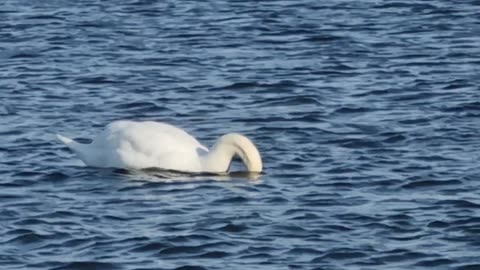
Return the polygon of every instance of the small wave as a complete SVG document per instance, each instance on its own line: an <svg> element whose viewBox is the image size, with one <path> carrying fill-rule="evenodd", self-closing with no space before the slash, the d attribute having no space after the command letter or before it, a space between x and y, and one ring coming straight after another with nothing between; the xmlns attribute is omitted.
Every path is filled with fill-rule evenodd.
<svg viewBox="0 0 480 270"><path fill-rule="evenodd" d="M212 203L217 204L221 204L234 203L236 204L241 203L245 203L249 201L249 199L242 196L237 196L228 198L220 199L216 200Z"/></svg>
<svg viewBox="0 0 480 270"><path fill-rule="evenodd" d="M174 247L169 247L165 248L158 253L160 255L174 255L193 254L197 254L202 252L203 250L202 246L172 246Z"/></svg>
<svg viewBox="0 0 480 270"><path fill-rule="evenodd" d="M27 244L36 243L41 242L47 238L43 236L32 232L30 233L24 234L11 239L6 242L12 243L25 244Z"/></svg>
<svg viewBox="0 0 480 270"><path fill-rule="evenodd" d="M88 84L97 85L110 84L121 83L118 81L116 81L109 78L105 76L95 76L91 77L85 77L77 79L76 80L77 83L82 84Z"/></svg>
<svg viewBox="0 0 480 270"><path fill-rule="evenodd" d="M67 180L70 176L64 173L60 172L52 172L54 173L49 173L42 176L40 180L41 181L48 181L55 182Z"/></svg>
<svg viewBox="0 0 480 270"><path fill-rule="evenodd" d="M455 269L457 270L476 270L480 269L480 264L464 264L466 265L459 266L459 267Z"/></svg>
<svg viewBox="0 0 480 270"><path fill-rule="evenodd" d="M65 263L64 265L50 269L53 270L105 270L119 270L124 269L121 265L113 263L102 262L94 261L75 261L77 262L73 262Z"/></svg>
<svg viewBox="0 0 480 270"><path fill-rule="evenodd" d="M129 251L134 252L148 252L159 251L169 247L170 245L165 243L157 242L152 242L132 249Z"/></svg>
<svg viewBox="0 0 480 270"><path fill-rule="evenodd" d="M461 199L457 200L443 200L436 203L436 205L452 205L457 208L476 209L480 208L480 204L472 202L468 200L464 200Z"/></svg>
<svg viewBox="0 0 480 270"><path fill-rule="evenodd" d="M223 258L227 257L231 255L231 253L222 251L210 251L212 252L207 252L199 255L196 257L200 258L217 259Z"/></svg>
<svg viewBox="0 0 480 270"><path fill-rule="evenodd" d="M430 255L425 253L411 251L406 249L396 249L394 250L386 251L387 255L378 257L376 259L384 263L388 264L394 262L398 262L415 260L422 259L430 257Z"/></svg>
<svg viewBox="0 0 480 270"><path fill-rule="evenodd" d="M437 186L444 186L449 185L447 186L456 185L460 185L463 183L459 180L445 180L441 181L437 180L421 180L417 181L413 181L402 186L402 188L408 189L423 188L429 188Z"/></svg>
<svg viewBox="0 0 480 270"><path fill-rule="evenodd" d="M430 267L439 267L445 265L450 265L456 263L456 261L454 260L442 258L440 259L435 259L423 260L415 264L415 266Z"/></svg>
<svg viewBox="0 0 480 270"><path fill-rule="evenodd" d="M444 228L449 227L449 223L441 221L433 221L429 223L428 222L427 227L434 228Z"/></svg>
<svg viewBox="0 0 480 270"><path fill-rule="evenodd" d="M368 255L362 252L357 251L348 249L337 249L335 250L329 251L324 255L313 259L311 262L315 263L322 262L326 260L347 260L363 258L368 257Z"/></svg>
<svg viewBox="0 0 480 270"><path fill-rule="evenodd" d="M310 248L293 248L285 252L287 254L306 255L318 255L322 252L316 249Z"/></svg>
<svg viewBox="0 0 480 270"><path fill-rule="evenodd" d="M364 113L369 112L374 110L372 108L358 107L342 107L340 108L335 110L334 113L343 114L353 114Z"/></svg>
<svg viewBox="0 0 480 270"><path fill-rule="evenodd" d="M241 224L234 224L230 223L220 228L219 229L226 232L234 233L238 233L243 232L249 228L245 225Z"/></svg>
<svg viewBox="0 0 480 270"><path fill-rule="evenodd" d="M148 110L160 108L154 103L152 102L144 102L140 101L138 102L134 102L119 104L114 106L115 109L135 109Z"/></svg>
<svg viewBox="0 0 480 270"><path fill-rule="evenodd" d="M173 269L175 270L206 270L208 269L201 266L191 265L184 265L186 266L183 266L179 267Z"/></svg>

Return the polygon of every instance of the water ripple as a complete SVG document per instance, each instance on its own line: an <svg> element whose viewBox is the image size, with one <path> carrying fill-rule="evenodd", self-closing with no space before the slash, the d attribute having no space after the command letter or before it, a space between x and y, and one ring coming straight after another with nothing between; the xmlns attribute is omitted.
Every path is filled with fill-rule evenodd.
<svg viewBox="0 0 480 270"><path fill-rule="evenodd" d="M478 257L480 210L478 175L480 96L478 89L479 40L478 35L478 1L460 1L453 6L440 1L419 2L379 1L269 1L265 2L211 1L127 1L120 3L90 0L76 1L1 1L0 6L0 107L2 144L0 148L0 265L10 269L390 269L480 269ZM224 176L205 174L186 174L151 169L136 171L87 168L53 138L55 133L65 133L87 143L93 133L112 121L120 119L165 121L186 129L208 146L226 132L241 132L254 139L262 154L266 172L254 177L238 171ZM236 161L233 168L244 169Z"/></svg>

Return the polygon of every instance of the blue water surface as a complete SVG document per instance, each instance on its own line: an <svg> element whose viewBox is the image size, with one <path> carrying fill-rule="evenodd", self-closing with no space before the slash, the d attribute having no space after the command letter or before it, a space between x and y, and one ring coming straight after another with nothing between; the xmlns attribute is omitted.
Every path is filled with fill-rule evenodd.
<svg viewBox="0 0 480 270"><path fill-rule="evenodd" d="M138 269L329 269L349 270L406 269L480 269L480 1L471 0L455 1L312 1L135 1L65 0L45 1L5 0L0 2L0 269ZM86 140L112 121L120 119L164 121L183 128L209 146L224 133L241 132L255 141L263 156L265 173L256 180L237 173L229 176L187 175L157 171L137 172L86 167L54 137L55 132Z"/></svg>

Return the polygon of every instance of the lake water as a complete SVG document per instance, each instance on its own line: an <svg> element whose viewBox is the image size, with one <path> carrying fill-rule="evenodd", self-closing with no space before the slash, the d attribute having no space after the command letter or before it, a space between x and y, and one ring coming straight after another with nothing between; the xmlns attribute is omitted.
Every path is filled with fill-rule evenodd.
<svg viewBox="0 0 480 270"><path fill-rule="evenodd" d="M0 269L182 269L362 269L443 269L480 270L480 1L473 1L261 1L42 1L10 0L0 2ZM210 147L221 134L240 131L256 142L263 156L265 173L256 181L238 173L225 177L209 175L187 175L158 172L132 172L86 167L53 136L57 132L83 140L100 131L107 124L117 119L156 120L182 127Z"/></svg>

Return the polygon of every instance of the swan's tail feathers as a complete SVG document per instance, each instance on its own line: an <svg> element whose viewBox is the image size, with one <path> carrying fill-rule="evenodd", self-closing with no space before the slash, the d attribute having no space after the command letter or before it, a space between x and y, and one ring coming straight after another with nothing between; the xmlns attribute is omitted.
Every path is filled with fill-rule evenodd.
<svg viewBox="0 0 480 270"><path fill-rule="evenodd" d="M66 145L68 146L69 144L76 143L73 140L67 137L63 136L59 134L56 134L57 138Z"/></svg>
<svg viewBox="0 0 480 270"><path fill-rule="evenodd" d="M92 157L92 156L89 145L87 144L82 144L75 141L70 138L63 136L59 134L56 134L57 138L62 142L73 152L86 164L88 165L89 161Z"/></svg>
<svg viewBox="0 0 480 270"><path fill-rule="evenodd" d="M56 134L57 138L67 146L67 147L78 155L82 154L82 149L85 148L81 146L85 146L67 137L63 136L59 134Z"/></svg>

